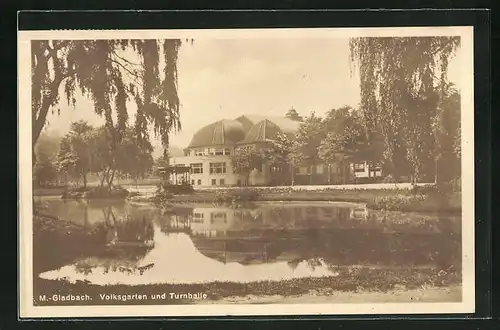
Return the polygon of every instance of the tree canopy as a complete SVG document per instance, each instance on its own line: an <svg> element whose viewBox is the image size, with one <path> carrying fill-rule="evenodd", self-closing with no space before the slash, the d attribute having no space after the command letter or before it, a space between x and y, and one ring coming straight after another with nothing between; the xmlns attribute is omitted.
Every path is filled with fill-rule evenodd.
<svg viewBox="0 0 500 330"><path fill-rule="evenodd" d="M169 132L180 128L179 113L179 99L177 93L177 57L181 41L177 39L156 40L155 39L139 40L33 40L31 46L32 70L32 130L33 144L35 144L46 122L48 111L61 111L57 108L63 95L66 99L68 104L76 105L76 91L92 100L95 113L104 117L106 127L110 133L113 143L118 142L124 136L129 116L129 99L136 107L134 130L139 143L149 142L148 125L152 126L155 134L160 137L164 146L168 147ZM60 96L59 89L62 85L65 94ZM159 66L163 62L163 71Z"/></svg>
<svg viewBox="0 0 500 330"><path fill-rule="evenodd" d="M383 152L384 157L394 175L399 176L409 165L413 177L418 178L425 172L432 172L433 161L436 157L435 148L437 128L443 123L442 113L438 106L447 85L447 75L449 59L453 56L460 43L460 37L363 37L350 39L351 62L359 68L361 96L361 106L366 134L369 142L379 136L384 143Z"/></svg>

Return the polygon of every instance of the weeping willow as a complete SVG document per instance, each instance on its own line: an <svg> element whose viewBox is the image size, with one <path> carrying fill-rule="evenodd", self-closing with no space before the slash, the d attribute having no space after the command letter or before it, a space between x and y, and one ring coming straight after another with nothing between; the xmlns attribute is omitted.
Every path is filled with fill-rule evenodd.
<svg viewBox="0 0 500 330"><path fill-rule="evenodd" d="M32 41L31 48L32 88L32 141L34 146L46 124L48 112L58 111L61 96L65 97L68 104L75 106L77 91L91 99L95 113L105 118L105 125L113 143L119 142L124 136L129 120L129 100L137 107L133 125L137 140L147 146L150 138L149 133L150 126L156 137L160 138L166 151L169 143L169 133L180 129L179 100L177 92L177 58L181 41L176 39L167 40L110 40L54 41L40 40ZM64 91L63 96L59 93L61 85ZM164 64L161 76L160 63Z"/></svg>
<svg viewBox="0 0 500 330"><path fill-rule="evenodd" d="M443 127L443 114L439 106L441 97L446 93L448 64L450 59L460 45L460 37L364 37L350 39L350 53L352 66L359 70L360 79L361 101L360 107L363 115L367 138L371 141L380 138L383 142L383 156L392 174L398 176L409 170L413 179L418 179L424 173L434 173L434 160L439 157L439 137Z"/></svg>

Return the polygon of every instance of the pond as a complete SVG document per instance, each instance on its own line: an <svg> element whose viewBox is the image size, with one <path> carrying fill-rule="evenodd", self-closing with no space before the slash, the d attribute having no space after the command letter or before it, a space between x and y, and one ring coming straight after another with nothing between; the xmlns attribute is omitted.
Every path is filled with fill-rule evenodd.
<svg viewBox="0 0 500 330"><path fill-rule="evenodd" d="M49 280L63 280L70 283L81 282L98 285L193 284L220 282L246 283L264 281L277 281L310 278L349 276L355 268L373 269L387 268L394 269L460 269L461 252L460 217L442 215L371 211L360 205L345 203L260 203L247 208L236 209L213 205L178 205L165 210L160 210L151 205L107 200L62 200L58 198L43 198L44 213L90 229L99 227L105 229L101 250L90 255L84 255L60 267L38 274L39 278Z"/></svg>

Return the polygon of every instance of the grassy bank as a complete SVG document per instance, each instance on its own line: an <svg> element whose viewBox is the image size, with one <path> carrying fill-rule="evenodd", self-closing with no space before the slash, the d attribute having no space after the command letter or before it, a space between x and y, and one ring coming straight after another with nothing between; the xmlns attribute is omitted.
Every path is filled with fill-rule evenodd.
<svg viewBox="0 0 500 330"><path fill-rule="evenodd" d="M312 201L365 203L369 209L384 210L414 212L447 212L456 213L461 211L461 192L441 192L433 190L423 191L417 191L406 189L348 189L300 190L274 188L264 189L243 188L238 190L233 189L201 190L189 195L177 195L170 197L173 203L206 203L229 204L259 201L292 201L303 202Z"/></svg>
<svg viewBox="0 0 500 330"><path fill-rule="evenodd" d="M420 289L424 287L446 287L461 284L461 275L459 271L448 271L425 268L372 269L366 268L349 268L341 271L341 275L333 277L304 278L280 281L265 281L248 283L216 282L204 284L177 284L158 284L133 286L121 285L98 286L81 282L73 284L66 282L39 279L35 280L34 291L35 303L39 305L84 304L94 305L125 304L133 305L138 303L138 300L131 299L127 301L107 300L100 299L100 294L141 295L161 294L166 293L168 299L161 301L149 299L141 300L139 304L168 304L193 303L194 299L174 300L168 298L168 293L206 293L209 300L216 301L230 297L244 297L249 295L260 296L271 296L278 295L286 297L309 294L313 291L327 296L336 292L375 292L386 293L392 290L405 290ZM42 295L51 296L55 294L63 295L85 293L92 297L91 301L43 302L36 298Z"/></svg>

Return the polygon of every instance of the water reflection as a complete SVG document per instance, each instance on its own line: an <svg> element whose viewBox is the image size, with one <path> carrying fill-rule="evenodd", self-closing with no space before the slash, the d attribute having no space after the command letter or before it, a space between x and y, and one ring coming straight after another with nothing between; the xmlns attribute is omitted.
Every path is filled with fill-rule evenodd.
<svg viewBox="0 0 500 330"><path fill-rule="evenodd" d="M41 278L52 279L63 278L69 281L83 281L103 285L107 284L204 283L216 281L247 282L267 280L280 280L297 278L348 275L350 267L360 265L367 267L429 267L438 269L461 268L460 218L389 212L374 212L352 204L333 203L329 204L267 203L251 209L232 209L210 205L178 206L162 212L150 206L139 206L128 204L94 203L58 200L48 202L47 210L63 219L69 214L73 217L69 220L89 226L103 226L107 231L107 249L116 253L96 256L88 256L62 268L41 274ZM115 251L137 250L138 246L143 247L142 253L135 253L136 258L124 257Z"/></svg>

